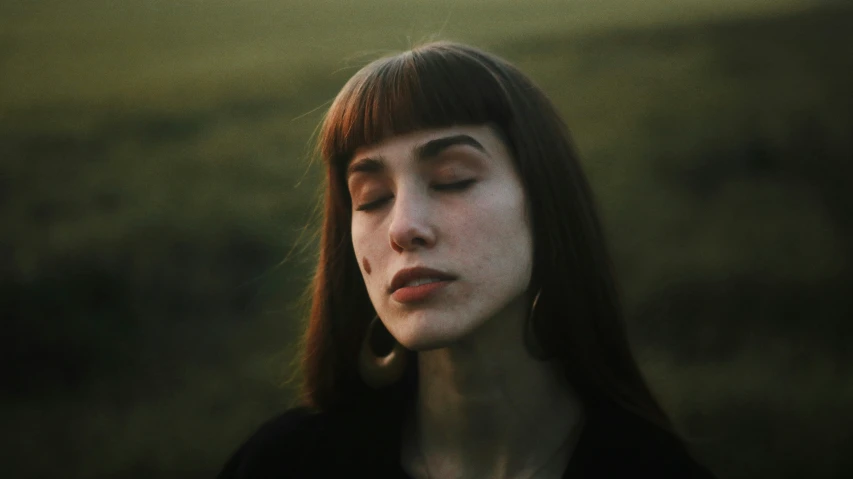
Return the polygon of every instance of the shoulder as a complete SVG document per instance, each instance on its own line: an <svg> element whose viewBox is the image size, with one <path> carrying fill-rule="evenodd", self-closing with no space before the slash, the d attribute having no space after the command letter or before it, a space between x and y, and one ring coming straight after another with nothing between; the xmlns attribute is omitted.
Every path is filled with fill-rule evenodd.
<svg viewBox="0 0 853 479"><path fill-rule="evenodd" d="M298 477L305 474L322 453L322 444L328 428L328 418L326 414L314 412L307 408L299 407L287 411L261 425L231 456L217 477L221 479L235 479L273 477Z"/></svg>
<svg viewBox="0 0 853 479"><path fill-rule="evenodd" d="M693 456L682 439L672 432L664 430L640 418L622 411L609 410L606 417L598 417L589 428L585 428L583 440L578 447L580 465L588 477L620 477L624 476L655 477L661 479L714 479L714 475Z"/></svg>
<svg viewBox="0 0 853 479"><path fill-rule="evenodd" d="M362 411L317 412L305 407L299 407L287 411L263 424L228 460L217 479L239 479L344 477L358 471L369 473L384 471L395 464L394 434Z"/></svg>

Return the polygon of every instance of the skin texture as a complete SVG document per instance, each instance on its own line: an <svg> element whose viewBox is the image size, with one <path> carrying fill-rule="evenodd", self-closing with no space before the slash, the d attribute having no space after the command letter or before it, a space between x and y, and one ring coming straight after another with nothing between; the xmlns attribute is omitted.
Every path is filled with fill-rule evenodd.
<svg viewBox="0 0 853 479"><path fill-rule="evenodd" d="M351 166L366 158L381 158L383 171L359 172L351 175L348 182L355 210L369 201L382 201L369 211L353 211L352 232L355 253L361 260L362 271L371 300L379 316L394 337L409 349L420 351L444 347L463 339L485 322L511 309L515 317L524 309L526 289L530 281L532 261L532 239L525 212L525 195L504 145L485 126L425 132L394 138L375 147L357 152ZM405 304L395 301L387 292L395 272L413 266L425 266L452 274L457 278L423 304ZM413 158L413 149L431 139L445 137L456 133L468 134L483 145L485 153L471 146L450 146L434 157L421 160ZM467 179L475 181L462 189L440 189Z"/></svg>
<svg viewBox="0 0 853 479"><path fill-rule="evenodd" d="M352 235L354 247L373 306L390 333L403 345L419 353L419 390L405 425L401 463L412 477L561 477L583 420L582 409L576 395L554 363L535 360L524 346L523 329L531 300L532 240L525 192L507 149L497 135L487 126L463 126L401 135L356 152L351 163L348 184L353 204ZM409 304L396 301L388 291L394 274L403 268L423 266L446 272L454 277L424 301ZM418 149L431 140L466 135L483 147L456 144L422 158Z"/></svg>

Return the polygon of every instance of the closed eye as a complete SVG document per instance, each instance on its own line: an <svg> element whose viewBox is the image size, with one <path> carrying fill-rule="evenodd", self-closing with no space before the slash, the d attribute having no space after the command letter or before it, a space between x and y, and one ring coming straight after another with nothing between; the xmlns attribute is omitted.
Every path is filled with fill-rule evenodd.
<svg viewBox="0 0 853 479"><path fill-rule="evenodd" d="M462 180L462 181L444 184L436 184L431 187L438 191L459 191L464 190L473 184L476 181L473 179Z"/></svg>
<svg viewBox="0 0 853 479"><path fill-rule="evenodd" d="M471 179L450 183L432 185L432 188L437 191L444 192L448 192L463 191L472 185L477 180ZM382 197L372 201L358 205L355 209L357 211L369 211L377 209L394 197L392 196L385 197Z"/></svg>
<svg viewBox="0 0 853 479"><path fill-rule="evenodd" d="M357 211L368 211L376 209L382 206L382 204L386 202L393 197L387 196L389 197L383 197L376 200L365 203L359 205L354 209Z"/></svg>

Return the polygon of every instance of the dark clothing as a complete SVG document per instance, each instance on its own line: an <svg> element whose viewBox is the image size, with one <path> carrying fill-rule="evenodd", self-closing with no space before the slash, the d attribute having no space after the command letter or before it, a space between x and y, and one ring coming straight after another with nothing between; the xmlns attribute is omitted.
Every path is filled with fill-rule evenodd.
<svg viewBox="0 0 853 479"><path fill-rule="evenodd" d="M354 412L314 413L303 407L290 410L266 423L234 453L220 474L218 479L331 478L359 477L403 479L407 477L400 464L400 416L385 414L386 419L368 418ZM691 457L678 440L670 434L619 408L603 408L596 412L588 412L582 433L563 477L574 479L645 477L660 479L674 478L713 479L713 475Z"/></svg>

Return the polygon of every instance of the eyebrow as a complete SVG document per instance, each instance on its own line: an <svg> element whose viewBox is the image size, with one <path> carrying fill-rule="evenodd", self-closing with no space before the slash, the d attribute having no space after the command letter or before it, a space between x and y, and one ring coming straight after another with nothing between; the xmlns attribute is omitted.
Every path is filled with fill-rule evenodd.
<svg viewBox="0 0 853 479"><path fill-rule="evenodd" d="M465 134L457 134L430 140L415 148L415 157L420 161L428 160L435 158L446 149L455 146L470 146L483 153L490 156L481 143L469 135ZM346 176L348 178L352 175L358 172L369 173L375 173L381 171L385 166L383 159L380 155L379 157L368 157L350 163L347 169Z"/></svg>

